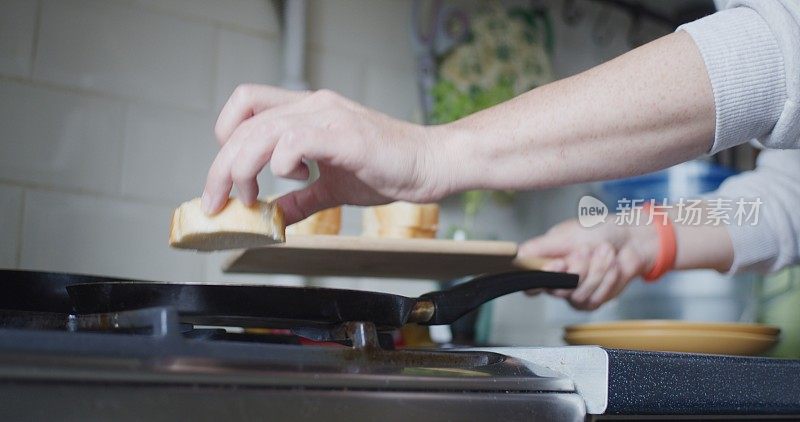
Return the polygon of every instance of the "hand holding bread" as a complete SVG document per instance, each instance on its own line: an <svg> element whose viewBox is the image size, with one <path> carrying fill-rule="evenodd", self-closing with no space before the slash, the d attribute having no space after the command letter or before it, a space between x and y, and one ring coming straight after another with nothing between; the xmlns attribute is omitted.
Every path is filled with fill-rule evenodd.
<svg viewBox="0 0 800 422"><path fill-rule="evenodd" d="M268 163L275 176L305 180L309 174L303 160L315 160L319 168L319 178L307 187L277 199L285 214L287 224L292 224L318 211L343 204L364 206L389 203L393 198L417 202L435 200L447 194L446 171L432 159L451 156L442 151L444 144L433 132L438 128L407 123L369 109L330 91L295 92L267 86L244 85L237 88L221 111L216 127L216 134L221 148L209 171L203 196L203 210L211 215L221 210L235 184L243 204L254 205L259 192L256 177Z"/></svg>
<svg viewBox="0 0 800 422"><path fill-rule="evenodd" d="M257 201L253 206L247 206L237 199L230 197L219 213L212 216L207 215L202 211L199 197L182 204L174 211L170 231L169 245L176 248L206 251L259 247L285 241L285 229L284 218L281 208L274 202Z"/></svg>

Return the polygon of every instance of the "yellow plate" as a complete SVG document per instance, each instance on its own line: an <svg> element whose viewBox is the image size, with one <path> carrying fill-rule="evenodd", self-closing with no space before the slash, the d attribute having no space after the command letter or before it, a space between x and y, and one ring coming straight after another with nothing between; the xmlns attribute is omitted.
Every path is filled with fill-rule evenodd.
<svg viewBox="0 0 800 422"><path fill-rule="evenodd" d="M652 330L669 329L673 330L702 331L737 332L771 336L777 336L780 332L780 328L772 325L749 323L730 323L708 322L700 322L673 320L627 320L621 321L581 324L573 325L564 328L568 333L577 332L617 331L622 330Z"/></svg>
<svg viewBox="0 0 800 422"><path fill-rule="evenodd" d="M656 328L650 329L600 330L577 332L567 332L564 338L567 343L574 345L599 345L604 347L637 350L699 353L750 356L761 355L777 343L778 337L774 335L765 335L740 332L705 330L696 329L692 330Z"/></svg>

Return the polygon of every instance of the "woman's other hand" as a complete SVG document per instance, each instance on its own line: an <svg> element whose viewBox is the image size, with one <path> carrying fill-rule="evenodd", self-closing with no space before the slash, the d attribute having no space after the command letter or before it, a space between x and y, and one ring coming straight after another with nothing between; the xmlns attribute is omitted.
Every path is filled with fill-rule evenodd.
<svg viewBox="0 0 800 422"><path fill-rule="evenodd" d="M658 239L653 227L643 225L639 226L617 225L611 221L591 228L582 227L577 220L567 220L555 226L544 235L531 239L520 246L519 253L520 258L549 258L543 270L566 272L578 274L580 278L578 287L573 290L553 290L548 293L567 299L574 308L584 310L593 310L619 295L632 279L645 273L652 267L658 250Z"/></svg>

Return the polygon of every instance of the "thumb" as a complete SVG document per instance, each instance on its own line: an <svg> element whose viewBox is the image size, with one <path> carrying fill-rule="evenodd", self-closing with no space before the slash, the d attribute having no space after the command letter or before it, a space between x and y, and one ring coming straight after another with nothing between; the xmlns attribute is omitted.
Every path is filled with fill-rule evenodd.
<svg viewBox="0 0 800 422"><path fill-rule="evenodd" d="M277 199L279 205L283 211L286 226L300 221L317 212L340 204L334 202L321 184L319 180L302 189L291 192Z"/></svg>

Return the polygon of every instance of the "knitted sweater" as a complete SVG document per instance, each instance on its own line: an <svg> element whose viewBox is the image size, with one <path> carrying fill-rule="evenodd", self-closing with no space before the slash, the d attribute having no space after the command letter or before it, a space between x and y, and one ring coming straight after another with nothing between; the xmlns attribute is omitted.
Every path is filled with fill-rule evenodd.
<svg viewBox="0 0 800 422"><path fill-rule="evenodd" d="M708 72L715 101L716 119L715 137L710 154L755 139L765 147L773 150L761 152L756 170L728 179L713 196L736 200L740 198L758 198L762 203L757 225L731 223L727 226L733 243L734 259L731 273L749 271L770 272L800 261L800 42L800 0L717 0L719 12L680 27L692 36L700 51Z"/></svg>

